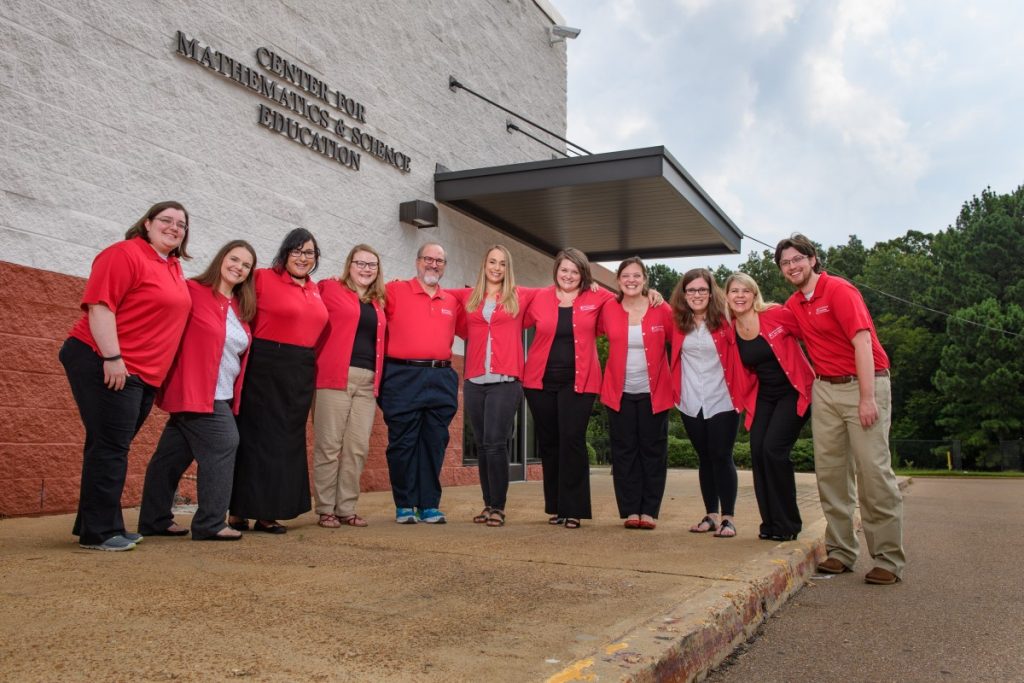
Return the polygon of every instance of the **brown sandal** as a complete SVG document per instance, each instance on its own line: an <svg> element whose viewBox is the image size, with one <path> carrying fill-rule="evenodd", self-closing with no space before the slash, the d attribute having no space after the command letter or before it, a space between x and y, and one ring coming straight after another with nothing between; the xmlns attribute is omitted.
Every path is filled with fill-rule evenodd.
<svg viewBox="0 0 1024 683"><path fill-rule="evenodd" d="M325 528L339 528L342 526L342 522L334 514L321 514L319 517L318 525Z"/></svg>
<svg viewBox="0 0 1024 683"><path fill-rule="evenodd" d="M474 516L472 521L478 524L482 524L486 523L491 512L491 507L484 507L480 514Z"/></svg>
<svg viewBox="0 0 1024 683"><path fill-rule="evenodd" d="M495 509L491 509L488 517L486 521L486 526L491 527L504 527L506 515L503 511Z"/></svg>
<svg viewBox="0 0 1024 683"><path fill-rule="evenodd" d="M356 527L368 527L368 522L357 514L352 515L338 518L340 525L346 525Z"/></svg>

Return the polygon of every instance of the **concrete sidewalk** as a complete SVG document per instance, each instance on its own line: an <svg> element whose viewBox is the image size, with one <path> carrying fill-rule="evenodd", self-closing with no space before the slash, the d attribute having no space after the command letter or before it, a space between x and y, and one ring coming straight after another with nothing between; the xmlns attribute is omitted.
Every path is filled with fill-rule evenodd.
<svg viewBox="0 0 1024 683"><path fill-rule="evenodd" d="M186 539L151 537L130 554L80 550L70 535L72 516L0 520L0 680L71 680L454 681L689 680L714 666L801 586L821 555L824 526L813 475L797 475L804 531L799 540L780 544L756 539L758 516L749 472L741 472L737 514L738 538L720 539L686 532L703 514L695 470L670 471L659 527L654 531L625 530L617 516L609 471L595 468L591 476L595 519L572 531L546 524L539 481L511 485L506 528L487 528L470 522L482 505L476 486L446 488L441 505L451 521L445 526L396 526L390 492L362 494L359 509L371 524L366 528L321 529L312 513L290 522L287 536L250 533L236 543L192 542ZM138 510L124 511L132 531Z"/></svg>

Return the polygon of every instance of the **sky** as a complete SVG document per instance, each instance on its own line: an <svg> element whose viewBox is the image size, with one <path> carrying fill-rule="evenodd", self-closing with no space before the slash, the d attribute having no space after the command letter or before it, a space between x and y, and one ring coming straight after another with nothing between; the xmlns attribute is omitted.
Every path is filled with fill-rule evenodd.
<svg viewBox="0 0 1024 683"><path fill-rule="evenodd" d="M826 246L845 243L855 234L868 246L917 230L936 233L954 223L963 202L987 187L1004 194L1024 183L1024 2L1015 0L553 0L568 25L583 29L578 39L568 41L568 138L595 153L664 145L744 233L770 244L797 230ZM740 255L664 261L678 270L705 265L734 267L763 246L744 238Z"/></svg>

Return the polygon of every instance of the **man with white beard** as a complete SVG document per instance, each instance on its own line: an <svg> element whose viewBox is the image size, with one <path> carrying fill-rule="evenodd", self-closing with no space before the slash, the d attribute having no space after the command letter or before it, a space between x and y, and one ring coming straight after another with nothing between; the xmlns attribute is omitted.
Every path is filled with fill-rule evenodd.
<svg viewBox="0 0 1024 683"><path fill-rule="evenodd" d="M446 264L445 251L438 243L426 243L418 249L416 261L416 277L409 280L392 282L387 285L386 317L388 326L383 375L378 399L388 431L387 459L393 496L396 507L396 522L402 524L443 524L447 520L439 508L441 493L440 472L449 438L448 427L457 410L458 375L451 367L451 349L462 308L451 294L445 293L439 286Z"/></svg>

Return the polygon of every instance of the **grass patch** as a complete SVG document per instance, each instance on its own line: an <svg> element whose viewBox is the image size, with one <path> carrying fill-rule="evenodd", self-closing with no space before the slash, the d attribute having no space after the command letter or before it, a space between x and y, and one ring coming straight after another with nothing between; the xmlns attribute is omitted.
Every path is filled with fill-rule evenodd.
<svg viewBox="0 0 1024 683"><path fill-rule="evenodd" d="M894 472L901 476L924 477L956 477L979 478L1020 478L1024 477L1024 472L1018 471L952 471L944 469L929 469L899 468Z"/></svg>

